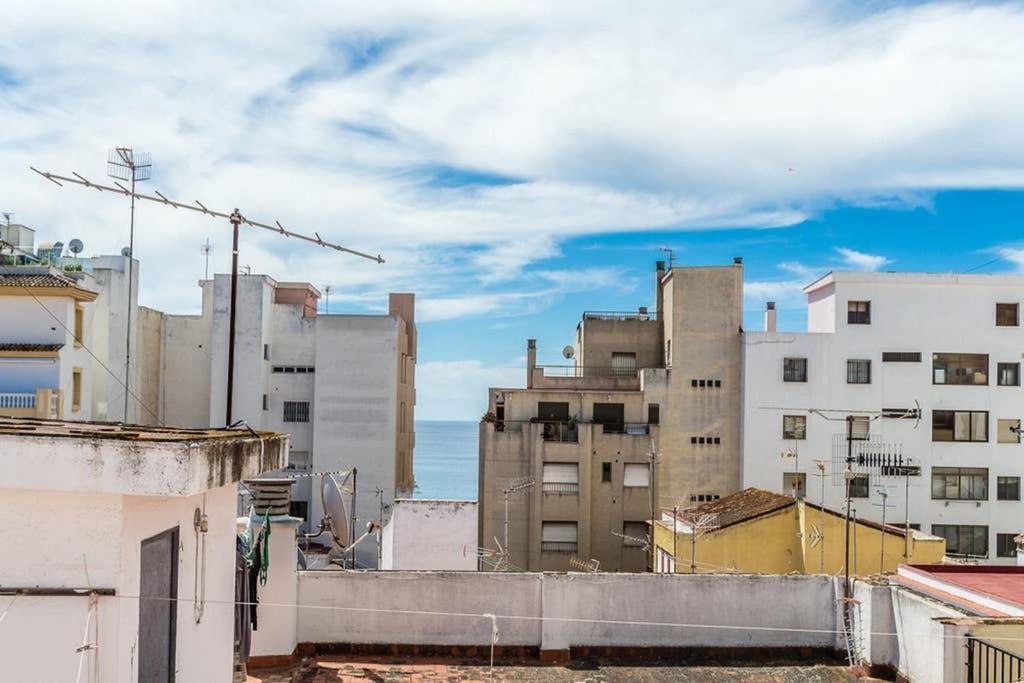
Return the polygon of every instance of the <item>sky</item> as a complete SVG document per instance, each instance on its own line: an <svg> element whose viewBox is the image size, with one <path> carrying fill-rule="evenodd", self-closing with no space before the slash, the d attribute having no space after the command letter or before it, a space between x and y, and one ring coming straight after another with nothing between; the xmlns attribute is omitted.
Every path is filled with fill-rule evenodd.
<svg viewBox="0 0 1024 683"><path fill-rule="evenodd" d="M487 386L523 386L526 338L537 338L540 362L558 363L583 310L630 310L653 302L653 265L670 246L678 265L725 264L744 256L746 327L760 329L764 300L778 301L780 328L798 330L806 323L801 287L829 269L1017 272L1024 267L1024 40L1024 5L1018 3L772 2L506 2L240 3L63 3L7 1L0 54L0 209L38 230L39 239L83 239L86 255L118 252L127 242L127 200L73 185L60 189L30 171L28 166L101 180L109 148L128 145L153 154L153 176L142 188L307 232L386 258L382 265L255 230L243 231L240 262L255 272L332 287L330 312L384 312L389 291L415 291L419 332L418 419L478 419L485 409ZM222 273L230 267L229 226L206 217L151 204L138 206L135 255L141 260L140 302L172 313L198 312L203 240L212 242L211 268Z"/></svg>

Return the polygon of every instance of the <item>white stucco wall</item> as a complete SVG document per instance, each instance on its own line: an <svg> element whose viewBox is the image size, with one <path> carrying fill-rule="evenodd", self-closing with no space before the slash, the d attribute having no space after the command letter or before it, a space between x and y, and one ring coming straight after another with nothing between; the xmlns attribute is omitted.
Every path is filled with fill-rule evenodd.
<svg viewBox="0 0 1024 683"><path fill-rule="evenodd" d="M921 421L880 419L871 422L871 432L885 441L902 445L902 453L923 466L923 476L911 479L910 520L929 532L933 524L985 525L989 527L989 563L1013 564L1014 558L995 558L997 534L1024 531L1024 502L996 500L997 476L1024 476L1023 444L997 443L998 418L1024 418L1024 394L1020 387L997 386L996 371L998 362L1022 362L1024 327L995 327L995 302L1018 302L1024 278L1008 276L953 276L862 274L836 283L833 295L811 305L818 316L814 330L834 323L835 334L747 332L744 346L743 485L782 491L783 472L793 472L796 466L806 474L808 498L817 504L821 497L814 459L832 460L832 437L845 431L845 425L807 412L808 408L831 408L848 411L922 407ZM931 469L935 466L988 467L990 493L987 501L948 501L931 499ZM989 355L989 382L988 386L936 385L932 383L932 353L984 353ZM932 442L932 413L935 409L989 411L988 443ZM889 486L887 522L903 522L905 499L902 479L872 480L870 499L854 499L858 515L878 521L881 516L879 486ZM796 442L800 462L779 457L781 452L794 450L794 441L781 439L783 414L807 414L807 439ZM871 359L871 384L846 384L846 359ZM808 358L808 382L782 382L784 357ZM846 321L847 301L871 300L871 325L849 325ZM883 351L921 351L921 363L881 362ZM834 479L825 486L825 504L837 508L843 500L842 480Z"/></svg>
<svg viewBox="0 0 1024 683"><path fill-rule="evenodd" d="M478 504L474 501L411 499L399 499L394 502L389 520L383 530L382 569L391 570L454 570L473 571L477 569L477 540Z"/></svg>

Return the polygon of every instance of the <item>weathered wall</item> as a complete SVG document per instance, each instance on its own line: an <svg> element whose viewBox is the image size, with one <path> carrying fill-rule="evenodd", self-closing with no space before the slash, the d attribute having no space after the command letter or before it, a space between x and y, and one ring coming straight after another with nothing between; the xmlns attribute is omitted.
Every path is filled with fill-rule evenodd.
<svg viewBox="0 0 1024 683"><path fill-rule="evenodd" d="M610 374L613 353L617 352L636 353L636 368L659 367L663 364L663 353L660 348L659 333L660 320L628 319L584 319L579 326L579 342L576 358L577 364L582 365L585 376L604 376Z"/></svg>
<svg viewBox="0 0 1024 683"><path fill-rule="evenodd" d="M382 570L477 570L477 503L473 501L450 500L400 499L393 504L390 518L382 533Z"/></svg>
<svg viewBox="0 0 1024 683"><path fill-rule="evenodd" d="M139 380L133 392L143 405L137 407L138 424L155 425L162 423L161 414L162 344L164 315L160 311L141 306L137 310L137 318L133 323L136 339L136 356L133 360ZM181 381L176 378L175 382Z"/></svg>
<svg viewBox="0 0 1024 683"><path fill-rule="evenodd" d="M259 627L252 633L251 656L291 655L296 649L298 623L297 596L296 530L300 524L297 518L282 517L271 520L270 561L266 584L258 588L259 607L258 611Z"/></svg>
<svg viewBox="0 0 1024 683"><path fill-rule="evenodd" d="M760 647L834 647L835 587L832 577L782 576L732 576L726 577L613 574L460 573L424 572L355 573L299 572L299 603L316 608L300 611L299 638L303 642L462 645L489 645L492 631L488 614L498 615L499 645L525 645L550 650L575 646ZM663 626L667 624L706 624L711 628ZM764 630L758 627L794 628L800 631ZM624 624L620 621L654 622L658 625Z"/></svg>

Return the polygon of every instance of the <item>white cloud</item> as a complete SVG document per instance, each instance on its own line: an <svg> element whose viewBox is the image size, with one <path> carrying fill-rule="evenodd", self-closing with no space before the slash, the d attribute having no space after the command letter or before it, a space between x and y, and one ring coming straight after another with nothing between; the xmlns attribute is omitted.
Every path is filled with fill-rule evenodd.
<svg viewBox="0 0 1024 683"><path fill-rule="evenodd" d="M241 261L278 277L336 284L337 296L368 301L393 287L417 290L428 300L459 297L458 309L475 315L489 306L479 289L519 281L570 237L611 231L790 225L838 201L927 203L928 192L949 187L1022 187L1024 181L1024 77L1024 7L1012 4L941 3L905 6L784 0L774 3L656 3L388 2L353 4L340 13L333 2L311 2L285 8L225 4L32 2L15 0L4 5L5 39L0 45L0 184L17 219L40 228L42 238L83 238L89 251L115 253L126 242L125 202L80 188L59 189L29 172L28 165L102 178L106 148L127 143L154 152L154 178L144 186L310 231L388 258L384 267L245 231ZM140 207L137 253L143 259L142 300L160 307L198 306L199 242L210 236L218 271L229 256L227 226L152 205ZM848 267L881 268L880 256L852 255Z"/></svg>
<svg viewBox="0 0 1024 683"><path fill-rule="evenodd" d="M421 363L417 365L417 419L473 420L481 418L486 411L489 387L523 387L525 379L525 363L515 365L511 363L496 365L487 365L480 361L471 359L441 362L437 361Z"/></svg>
<svg viewBox="0 0 1024 683"><path fill-rule="evenodd" d="M995 248L994 251L1000 258L1011 263L1016 267L1018 271L1024 271L1024 248L1012 247L1005 246Z"/></svg>
<svg viewBox="0 0 1024 683"><path fill-rule="evenodd" d="M843 247L837 247L836 250L841 257L843 262L847 267L858 270L875 271L892 262L885 256L870 254Z"/></svg>

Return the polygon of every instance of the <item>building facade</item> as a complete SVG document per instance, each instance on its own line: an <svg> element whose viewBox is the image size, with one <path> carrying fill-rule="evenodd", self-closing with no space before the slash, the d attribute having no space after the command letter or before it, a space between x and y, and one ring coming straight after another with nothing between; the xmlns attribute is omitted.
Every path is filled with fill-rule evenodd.
<svg viewBox="0 0 1024 683"><path fill-rule="evenodd" d="M584 312L573 343L566 351L572 365L538 366L536 342L527 342L526 388L491 388L487 413L480 426L479 541L482 548L502 552L503 567L556 571L597 562L604 571L641 571L651 564L647 524L658 505L710 501L739 489L742 286L742 261L727 267L666 268L657 264L654 312L645 307L635 312Z"/></svg>
<svg viewBox="0 0 1024 683"><path fill-rule="evenodd" d="M902 525L909 511L910 525L946 539L948 554L996 564L1013 564L1016 550L1013 538L1024 529L1024 508L1019 491L1024 465L1019 429L1024 403L1019 377L1024 337L1020 323L1020 301L1024 277L1012 276L834 272L805 287L808 300L807 333L776 332L773 310L766 311L766 332L747 332L744 346L743 485L796 493L828 507L843 507L846 493L846 416L855 415L860 461L854 463L850 489L855 516L880 521L884 507L887 521ZM919 470L908 476L888 456L907 458Z"/></svg>

